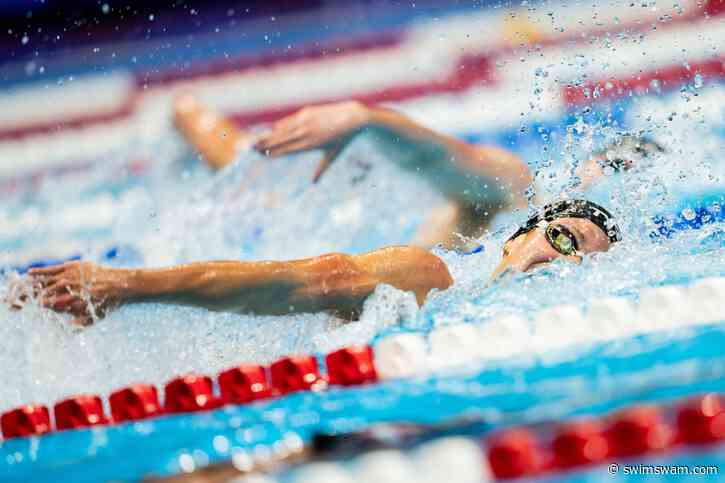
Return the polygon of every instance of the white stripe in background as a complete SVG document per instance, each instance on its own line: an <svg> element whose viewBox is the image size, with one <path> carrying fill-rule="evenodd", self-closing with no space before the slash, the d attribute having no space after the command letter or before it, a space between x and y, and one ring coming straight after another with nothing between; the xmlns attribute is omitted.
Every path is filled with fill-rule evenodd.
<svg viewBox="0 0 725 483"><path fill-rule="evenodd" d="M28 126L64 121L79 116L96 115L114 112L126 106L136 89L135 80L129 72L117 71L99 75L86 75L75 78L66 78L55 84L44 82L38 82L13 88L0 92L0 129L16 129Z"/></svg>
<svg viewBox="0 0 725 483"><path fill-rule="evenodd" d="M95 126L0 143L0 177L12 176L102 156L133 141L152 142L169 134L170 98L181 88L197 91L204 101L227 112L250 113L375 92L384 89L445 80L452 74L462 56L491 51L492 45L487 39L500 37L500 18L485 13L464 18L442 19L438 25L451 34L446 37L418 26L398 48L383 48L327 59L303 61L212 77L204 77L146 91L141 95L136 116ZM430 127L449 132L466 132L519 127L534 121L558 120L565 110L561 87L577 79L585 80L636 75L642 68L654 69L713 57L725 36L725 23L715 18L670 26L659 24L658 29L644 32L642 37L606 35L591 44L587 41L557 46L546 46L521 54L505 50L495 59L497 83L473 88L463 92L428 96L398 103L397 107ZM13 91L4 94L4 100L9 106L0 122L6 125L13 119L25 122L44 116L78 112L93 103L93 109L111 109L122 99L128 99L128 80L123 73L118 79L81 81L53 89L53 95L44 97L35 90ZM598 7L596 22L602 26L617 24ZM589 31L593 26L585 22L574 29L577 33ZM659 18L664 10L655 9L646 22ZM555 19L554 23L568 24L569 20ZM631 18L619 22L631 24L636 15Z"/></svg>
<svg viewBox="0 0 725 483"><path fill-rule="evenodd" d="M656 23L668 16L673 19L696 15L703 11L702 3L697 0L686 0L679 2L656 1L636 4L629 1L593 2L564 2L541 5L534 4L516 9L485 10L478 14L465 13L418 23L410 29L410 37L415 43L432 39L444 40L452 51L479 52L488 52L511 46L520 46L527 43L559 41L563 39L583 39L591 33L619 28L623 30Z"/></svg>

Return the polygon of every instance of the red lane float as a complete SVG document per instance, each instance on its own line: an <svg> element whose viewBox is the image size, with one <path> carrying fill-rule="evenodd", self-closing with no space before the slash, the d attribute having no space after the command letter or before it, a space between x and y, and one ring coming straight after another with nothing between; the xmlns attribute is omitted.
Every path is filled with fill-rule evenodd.
<svg viewBox="0 0 725 483"><path fill-rule="evenodd" d="M532 431L525 428L514 428L496 433L486 439L488 461L492 474L498 479L505 479L543 475L584 465L594 465L619 458L656 454L679 444L711 444L725 440L725 400L721 394L712 393L686 401L667 410L667 416L676 413L676 432L665 417L665 409L653 406L641 406L630 408L601 419L590 419L566 423L554 428L552 439L545 438L546 429ZM542 439L536 435L543 431Z"/></svg>
<svg viewBox="0 0 725 483"><path fill-rule="evenodd" d="M664 449L673 442L673 431L663 422L662 411L656 406L641 406L622 411L614 415L606 432L607 440L609 444L611 455L615 457L629 457Z"/></svg>
<svg viewBox="0 0 725 483"><path fill-rule="evenodd" d="M87 427L106 424L109 422L104 413L103 404L101 398L96 395L78 395L59 402L55 404L54 409L55 425L57 430L63 430Z"/></svg>
<svg viewBox="0 0 725 483"><path fill-rule="evenodd" d="M516 478L536 474L541 468L543 458L535 435L529 430L522 428L503 431L491 438L488 442L488 459L491 470L495 477L501 479Z"/></svg>
<svg viewBox="0 0 725 483"><path fill-rule="evenodd" d="M321 389L325 385L325 381L320 374L316 357L304 355L306 356L289 356L274 362L270 367L271 380L273 389L280 395L288 394L292 392Z"/></svg>
<svg viewBox="0 0 725 483"><path fill-rule="evenodd" d="M207 376L202 376L191 374L173 379L166 384L164 391L165 398L164 403L164 410L171 413L194 412L212 409L218 406L218 402L213 394L213 386L211 378Z"/></svg>
<svg viewBox="0 0 725 483"><path fill-rule="evenodd" d="M267 379L267 374L265 368L260 365L241 365L227 370L221 373L218 378L218 381L223 402L227 404L241 404L270 397L271 395L271 389Z"/></svg>
<svg viewBox="0 0 725 483"><path fill-rule="evenodd" d="M343 386L358 385L377 381L377 375L374 364L373 352L371 346L353 346L340 349L331 353L326 356L326 364L329 383Z"/></svg>
<svg viewBox="0 0 725 483"><path fill-rule="evenodd" d="M44 434L51 430L49 411L46 406L38 405L25 405L7 412L0 416L0 426L2 430L3 437L6 439Z"/></svg>
<svg viewBox="0 0 725 483"><path fill-rule="evenodd" d="M110 395L109 400L113 420L117 423L127 421L132 421L139 420L159 415L163 412L158 397L158 393L156 387L152 385L142 384L137 384L115 391Z"/></svg>
<svg viewBox="0 0 725 483"><path fill-rule="evenodd" d="M722 397L716 394L709 394L687 402L678 408L677 417L677 432L679 441L688 444L706 444L725 439L725 405Z"/></svg>
<svg viewBox="0 0 725 483"><path fill-rule="evenodd" d="M597 420L586 420L565 424L558 430L552 442L553 460L551 465L555 468L560 468L564 469L582 465L597 463L602 461L609 455L609 446L604 434L604 426Z"/></svg>

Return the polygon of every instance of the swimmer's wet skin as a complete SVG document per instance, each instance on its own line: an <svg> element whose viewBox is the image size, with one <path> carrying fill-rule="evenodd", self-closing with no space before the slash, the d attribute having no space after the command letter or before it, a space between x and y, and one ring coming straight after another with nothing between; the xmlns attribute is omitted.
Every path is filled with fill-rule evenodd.
<svg viewBox="0 0 725 483"><path fill-rule="evenodd" d="M307 107L272 124L269 131L257 137L252 147L266 156L277 157L312 150L321 150L322 156L312 180L316 183L354 137L366 131L376 147L393 161L430 181L449 200L448 208L431 214L427 229L418 233L413 244L426 247L442 243L449 247L457 244L459 237L451 236L456 233L473 238L480 236L489 220L499 211L526 206L525 192L532 180L528 166L511 151L493 146L472 145L453 137L429 129L396 111L353 101ZM233 129L232 124L186 95L179 98L175 106L175 123L182 134L212 167L219 168L235 161L242 152L250 146L248 134Z"/></svg>
<svg viewBox="0 0 725 483"><path fill-rule="evenodd" d="M332 311L346 318L353 318L359 311L365 298L371 294L379 284L387 284L414 293L419 304L423 303L429 292L434 289L444 290L453 284L453 280L444 262L427 250L409 246L385 248L359 255L331 254L300 260L251 262L231 261L203 262L158 269L113 269L86 262L76 262L32 270L29 274L41 288L41 304L56 311L74 314L79 325L92 322L91 312L101 315L108 309L120 304L149 301L193 305L215 310L277 315L303 312ZM502 260L493 277L507 270L525 271L558 258L576 261L588 253L605 251L620 238L620 233L611 216L604 208L585 200L564 200L546 206L506 242Z"/></svg>

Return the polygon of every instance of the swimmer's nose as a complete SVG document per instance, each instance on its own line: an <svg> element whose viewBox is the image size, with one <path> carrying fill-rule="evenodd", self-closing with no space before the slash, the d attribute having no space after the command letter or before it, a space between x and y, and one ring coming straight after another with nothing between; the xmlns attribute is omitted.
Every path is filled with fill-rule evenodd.
<svg viewBox="0 0 725 483"><path fill-rule="evenodd" d="M524 234L509 242L507 246L507 253L502 259L492 276L492 281L497 279L507 272L513 271L518 272L525 272L537 265L549 262L556 257L545 238L545 235L539 230L533 230L528 233Z"/></svg>

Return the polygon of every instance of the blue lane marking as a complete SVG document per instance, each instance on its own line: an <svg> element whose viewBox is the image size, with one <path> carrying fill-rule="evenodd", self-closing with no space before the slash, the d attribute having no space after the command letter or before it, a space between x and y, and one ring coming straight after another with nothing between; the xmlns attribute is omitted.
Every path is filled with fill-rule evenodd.
<svg viewBox="0 0 725 483"><path fill-rule="evenodd" d="M9 272L17 272L21 274L25 274L32 269L62 264L68 262L81 260L82 256L79 254L74 254L66 257L42 259L33 261L26 264L4 267L0 267L0 273ZM103 255L102 260L105 261L109 261L118 257L119 251L118 247L112 247Z"/></svg>
<svg viewBox="0 0 725 483"><path fill-rule="evenodd" d="M650 238L654 240L670 238L677 232L687 230L697 230L707 225L725 221L725 193L713 193L700 196L698 199L686 199L681 201L674 215L658 215L653 218L654 223L657 225L657 229L650 233Z"/></svg>

